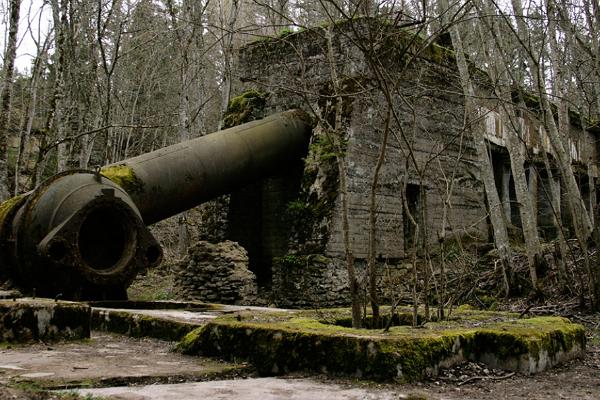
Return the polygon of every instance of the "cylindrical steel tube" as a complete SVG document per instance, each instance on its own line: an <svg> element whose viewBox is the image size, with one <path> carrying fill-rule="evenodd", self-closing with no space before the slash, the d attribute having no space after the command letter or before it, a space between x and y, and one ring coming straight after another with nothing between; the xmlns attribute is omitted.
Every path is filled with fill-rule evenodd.
<svg viewBox="0 0 600 400"><path fill-rule="evenodd" d="M286 170L292 162L305 154L311 129L307 115L303 112L294 110L281 113L262 119L171 146L102 168L102 174L123 187L128 193L138 208L145 224L151 224L200 204L219 195L224 194L272 172Z"/></svg>
<svg viewBox="0 0 600 400"><path fill-rule="evenodd" d="M110 180L90 171L67 171L54 176L16 202L2 222L0 232L0 265L17 285L41 296L52 297L59 294L70 299L125 298L125 288L132 282L139 271L158 264L163 256L159 245L145 226L135 205L123 189Z"/></svg>
<svg viewBox="0 0 600 400"><path fill-rule="evenodd" d="M145 226L181 212L274 172L284 170L305 153L311 129L308 117L302 111L288 111L260 120L198 138L108 166L99 171L68 171L52 177L30 193L0 204L0 275L9 275L21 288L46 296L62 295L66 298L83 299L122 298L126 296L125 290L139 271L158 264L163 256L159 245Z"/></svg>

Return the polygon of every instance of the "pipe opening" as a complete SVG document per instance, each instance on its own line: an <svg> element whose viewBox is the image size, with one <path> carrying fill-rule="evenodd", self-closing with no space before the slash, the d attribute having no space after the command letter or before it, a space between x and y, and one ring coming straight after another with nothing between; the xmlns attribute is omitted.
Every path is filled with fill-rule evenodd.
<svg viewBox="0 0 600 400"><path fill-rule="evenodd" d="M78 241L78 246L82 260L91 268L97 270L107 270L117 266L119 262L135 243L133 228L127 223L129 219L125 217L122 213L112 208L106 207L100 207L91 211L85 218L80 227Z"/></svg>
<svg viewBox="0 0 600 400"><path fill-rule="evenodd" d="M151 264L153 264L158 261L161 255L161 253L160 249L156 246L150 246L146 251L146 260Z"/></svg>

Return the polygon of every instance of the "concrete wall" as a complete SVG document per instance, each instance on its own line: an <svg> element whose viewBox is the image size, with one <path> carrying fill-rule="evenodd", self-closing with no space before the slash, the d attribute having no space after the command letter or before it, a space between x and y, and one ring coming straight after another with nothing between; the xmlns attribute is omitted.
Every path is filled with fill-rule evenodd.
<svg viewBox="0 0 600 400"><path fill-rule="evenodd" d="M407 240L409 224L402 203L406 185L424 201L427 233L426 241L437 244L443 223L443 206L447 205L446 236L459 235L487 240L483 189L470 137L463 129L464 110L461 90L456 69L438 50L407 64L402 45L408 38L400 33L386 60L386 70L393 75L393 112L398 118L391 121L388 145L376 190L377 227L376 256L380 263L397 270L413 248ZM334 111L331 58L335 59L335 69L343 96L342 134L348 194L348 212L351 247L360 274L368 253L370 194L373 175L381 147L387 109L384 93L380 91L362 52L355 44L348 25L331 32L333 54L328 53L327 32L321 28L286 36L278 40L260 41L246 46L240 53L240 83L236 89L237 94L253 88L268 94L263 113L267 114L295 107L301 108L331 123L335 120ZM272 288L277 304L282 306L335 305L347 303L347 274L345 268L340 189L334 157L323 159L322 148L327 137L325 123L316 130L297 201L306 202L308 217L287 226L287 253L275 257L272 268ZM262 226L261 231L265 238L272 237ZM280 208L281 203L272 198L274 208ZM280 229L271 231L278 236L286 233ZM449 186L453 189L446 204Z"/></svg>
<svg viewBox="0 0 600 400"><path fill-rule="evenodd" d="M376 190L376 254L381 280L386 271L401 277L409 271L413 228L403 206L403 197L421 224L421 236L435 253L445 225L445 239L489 240L484 193L470 131L464 128L464 101L452 52L434 45L425 47L411 41L412 36L388 26L353 22L333 28L317 28L275 39L258 41L243 48L239 55L240 75L234 93L256 90L268 94L259 111L253 110L251 114L258 117L292 108L302 108L319 120L301 175L291 170L233 194L229 211L229 237L247 247L251 258L250 267L257 275L260 284L271 288L274 303L280 306L341 305L349 302L342 223L340 173L346 175L350 245L359 277L363 277L368 254L370 195L374 171L380 154L388 110L391 105L388 143ZM500 190L505 196L507 218L518 226L518 212L511 201L511 181L508 157L503 157L502 129L495 131L496 124L489 133L496 169L502 177ZM360 42L368 30L382 41L377 50L391 101L389 105ZM574 129L572 136L581 160L597 157L594 136ZM544 193L538 192L536 202L544 229L551 223L551 202ZM340 135L332 140L331 129L336 123L336 96L341 96ZM345 170L338 171L334 141L341 143ZM490 93L485 76L475 70L480 94ZM490 111L498 107L497 102L489 101L480 105ZM539 147L543 149L543 138L533 135L531 141ZM539 122L527 120L532 129L538 129ZM492 114L483 127L495 123Z"/></svg>

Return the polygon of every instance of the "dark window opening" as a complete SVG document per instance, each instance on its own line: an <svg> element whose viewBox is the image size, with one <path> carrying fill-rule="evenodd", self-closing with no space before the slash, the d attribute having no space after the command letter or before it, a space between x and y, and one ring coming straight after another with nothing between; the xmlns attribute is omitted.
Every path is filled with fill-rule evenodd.
<svg viewBox="0 0 600 400"><path fill-rule="evenodd" d="M515 188L513 175L511 173L509 180L509 200L510 222L513 226L518 227L522 227L522 223L520 214L519 205L516 194L516 190Z"/></svg>
<svg viewBox="0 0 600 400"><path fill-rule="evenodd" d="M407 184L405 193L406 207L403 207L404 242L405 254L410 254L413 250L415 243L416 226L411 219L410 215L418 225L419 223L419 229L420 235L422 235L421 216L421 189L419 185L413 184ZM408 214L409 211L410 216Z"/></svg>
<svg viewBox="0 0 600 400"><path fill-rule="evenodd" d="M590 193L589 177L587 174L581 173L576 175L578 186L580 190L581 197L587 210L589 213L591 191Z"/></svg>
<svg viewBox="0 0 600 400"><path fill-rule="evenodd" d="M555 221L555 216L560 216L560 212L559 199L554 198L557 194L553 193L553 187L559 184L556 182L552 186L548 174L545 170L540 170L538 184L537 209L537 224L542 236L546 240L551 240L557 237L558 233Z"/></svg>
<svg viewBox="0 0 600 400"><path fill-rule="evenodd" d="M495 185L502 207L506 220L510 224L516 227L521 227L521 221L515 188L511 168L510 159L506 150L495 145L491 153L491 160L494 176Z"/></svg>

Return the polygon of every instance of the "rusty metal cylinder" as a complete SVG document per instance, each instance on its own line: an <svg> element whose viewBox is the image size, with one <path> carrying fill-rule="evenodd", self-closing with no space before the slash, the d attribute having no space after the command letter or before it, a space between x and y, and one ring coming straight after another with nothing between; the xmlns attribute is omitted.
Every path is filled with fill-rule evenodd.
<svg viewBox="0 0 600 400"><path fill-rule="evenodd" d="M68 171L50 178L32 192L17 200L3 219L0 231L0 264L5 273L20 287L39 296L75 299L124 298L126 289L140 270L157 265L163 256L160 246L145 226L135 205L123 189L98 173L87 171Z"/></svg>
<svg viewBox="0 0 600 400"><path fill-rule="evenodd" d="M151 224L191 208L215 197L232 191L270 173L284 170L306 152L311 129L307 115L301 111L292 110L174 145L102 168L102 174L121 186L127 191L138 208L146 224Z"/></svg>
<svg viewBox="0 0 600 400"><path fill-rule="evenodd" d="M176 214L275 172L284 170L305 153L311 129L308 117L302 111L288 111L270 117L188 141L105 167L98 171L69 171L52 177L30 193L0 204L0 275L6 275L27 292L49 297L58 296L73 299L121 299L126 297L126 289L139 271L156 265L162 260L162 250L146 226Z"/></svg>

